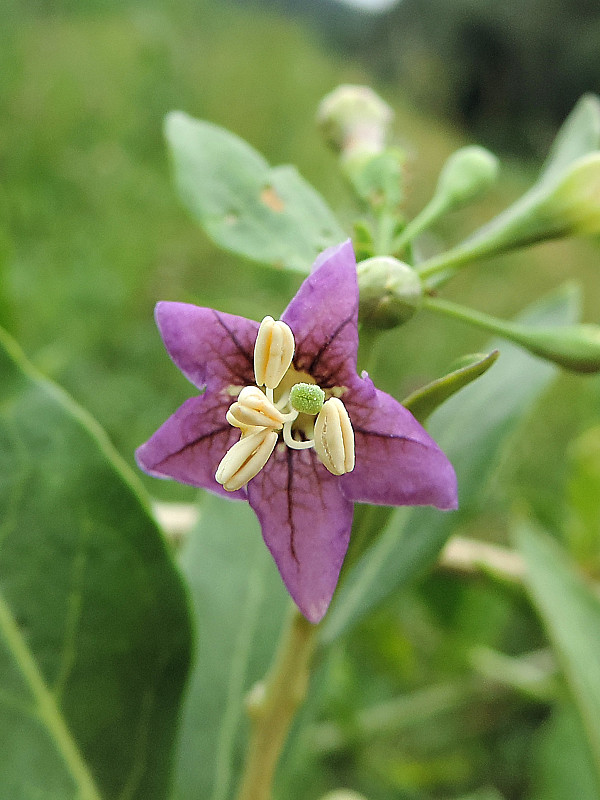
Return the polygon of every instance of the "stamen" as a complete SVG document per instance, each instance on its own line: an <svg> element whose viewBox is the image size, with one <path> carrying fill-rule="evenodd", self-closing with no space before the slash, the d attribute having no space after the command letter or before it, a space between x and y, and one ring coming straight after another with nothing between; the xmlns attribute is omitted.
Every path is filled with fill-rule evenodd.
<svg viewBox="0 0 600 800"><path fill-rule="evenodd" d="M243 429L247 427L266 427L277 430L281 430L283 423L287 420L287 415L282 414L257 386L248 386L241 391L236 402L231 405L226 416L228 422L233 426Z"/></svg>
<svg viewBox="0 0 600 800"><path fill-rule="evenodd" d="M248 435L242 434L242 438L229 449L219 464L215 476L216 481L221 484L226 491L235 491L241 488L260 472L268 460L277 442L278 436L276 431L266 428L262 428L256 432Z"/></svg>
<svg viewBox="0 0 600 800"><path fill-rule="evenodd" d="M353 470L355 461L354 456L354 435L352 425L344 405L338 398L333 397L326 402L317 417L315 425L315 451L324 465L333 475L341 475Z"/></svg>
<svg viewBox="0 0 600 800"><path fill-rule="evenodd" d="M291 430L292 422L290 421L284 424L283 429L283 438L286 445L292 449L299 450L311 448L315 446L314 440L297 441L293 439Z"/></svg>
<svg viewBox="0 0 600 800"><path fill-rule="evenodd" d="M295 345L293 334L288 325L280 320L276 321L270 316L266 316L261 323L257 336L254 349L254 369L257 386L265 386L270 389L276 388L287 371L292 361Z"/></svg>

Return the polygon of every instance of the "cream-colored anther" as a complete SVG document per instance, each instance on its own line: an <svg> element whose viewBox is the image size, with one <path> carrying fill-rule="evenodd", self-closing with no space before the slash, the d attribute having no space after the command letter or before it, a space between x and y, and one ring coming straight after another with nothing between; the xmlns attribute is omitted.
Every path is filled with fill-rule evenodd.
<svg viewBox="0 0 600 800"><path fill-rule="evenodd" d="M354 433L348 414L342 401L334 397L326 401L316 419L314 430L314 444L317 454L324 465L333 475L340 475L352 471L355 463L354 456Z"/></svg>
<svg viewBox="0 0 600 800"><path fill-rule="evenodd" d="M255 344L254 353L254 369L257 386L265 386L271 389L276 388L289 368L294 354L295 344L293 334L288 325L280 320L276 321L271 316L266 316L261 323Z"/></svg>
<svg viewBox="0 0 600 800"><path fill-rule="evenodd" d="M226 419L232 426L244 429L248 427L266 427L280 431L286 418L265 395L258 387L248 386L241 391L236 402L231 405L226 415Z"/></svg>
<svg viewBox="0 0 600 800"><path fill-rule="evenodd" d="M250 480L256 476L265 465L277 443L278 435L274 430L263 428L251 434L245 435L228 450L218 467L215 476L216 481L221 484L226 491L235 491L246 485Z"/></svg>

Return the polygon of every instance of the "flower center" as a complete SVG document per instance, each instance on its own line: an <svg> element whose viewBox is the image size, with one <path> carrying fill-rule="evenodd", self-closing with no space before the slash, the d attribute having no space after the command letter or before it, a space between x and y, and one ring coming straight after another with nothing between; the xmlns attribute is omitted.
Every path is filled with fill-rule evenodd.
<svg viewBox="0 0 600 800"><path fill-rule="evenodd" d="M320 387L315 384L301 383L294 384L290 392L289 401L292 408L300 413L304 413L312 415L317 415L323 406L325 399L325 393Z"/></svg>
<svg viewBox="0 0 600 800"><path fill-rule="evenodd" d="M226 420L241 431L240 440L229 449L218 466L215 478L228 492L240 489L265 466L281 434L284 444L292 450L314 449L320 461L333 475L341 475L354 469L354 432L345 406L338 397L326 397L325 391L318 386L310 375L298 372L291 364L295 346L292 330L284 322L265 317L258 331L254 353L254 366L256 385L242 388L237 399L228 410Z"/></svg>

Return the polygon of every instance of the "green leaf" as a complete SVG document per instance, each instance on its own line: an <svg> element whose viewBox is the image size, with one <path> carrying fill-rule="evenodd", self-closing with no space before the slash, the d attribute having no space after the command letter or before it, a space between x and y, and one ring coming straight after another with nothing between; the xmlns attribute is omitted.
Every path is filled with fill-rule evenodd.
<svg viewBox="0 0 600 800"><path fill-rule="evenodd" d="M2 796L14 800L157 800L168 797L172 743L175 733L179 701L189 663L190 629L184 590L161 535L140 497L134 478L116 456L100 428L59 389L33 372L12 339L0 332L0 613L0 782Z"/></svg>
<svg viewBox="0 0 600 800"><path fill-rule="evenodd" d="M566 535L571 553L580 564L600 575L600 426L595 426L585 432L574 441L569 449L569 461L570 471L567 494L569 515L566 526Z"/></svg>
<svg viewBox="0 0 600 800"><path fill-rule="evenodd" d="M527 566L526 583L535 606L545 626L581 718L590 749L600 796L600 637L600 599L592 591L569 562L567 555L557 543L523 520L516 531L516 541Z"/></svg>
<svg viewBox="0 0 600 800"><path fill-rule="evenodd" d="M176 782L176 797L181 799L198 798L221 800L230 797L241 765L247 722L243 701L252 686L265 675L273 655L289 602L275 565L262 539L259 524L248 504L211 495L204 499L198 526L191 532L181 555L181 565L189 584L200 641L186 699L180 733Z"/></svg>
<svg viewBox="0 0 600 800"><path fill-rule="evenodd" d="M308 273L311 265L318 254L327 247L341 243L347 236L323 199L301 176L293 166L272 167L250 145L230 132L210 123L193 119L181 112L171 112L166 119L165 131L172 157L177 187L184 203L212 240L222 247L251 259L277 267Z"/></svg>
<svg viewBox="0 0 600 800"><path fill-rule="evenodd" d="M499 356L499 351L495 350L487 355L478 354L466 357L463 363L451 372L419 389L404 399L402 403L422 424L433 412L437 408L454 394L484 374L492 366Z"/></svg>
<svg viewBox="0 0 600 800"><path fill-rule="evenodd" d="M600 100L595 94L585 94L577 103L574 108L561 127L554 141L537 183L551 181L558 177L572 163L581 157L600 149Z"/></svg>
<svg viewBox="0 0 600 800"><path fill-rule="evenodd" d="M564 800L571 798L578 800L597 800L599 792L592 759L581 720L573 703L565 699L553 711L552 715L540 731L534 743L530 781L532 788L527 800Z"/></svg>
<svg viewBox="0 0 600 800"><path fill-rule="evenodd" d="M430 432L454 464L458 480L460 510L454 514L430 508L401 508L394 513L390 523L366 554L350 571L334 597L334 602L323 623L323 640L330 641L348 629L391 594L398 591L433 563L456 525L464 523L484 506L486 489L498 466L508 440L556 373L556 368L532 357L514 346L492 342L489 349L500 347L501 354L494 369L450 399L431 417ZM532 307L521 319L528 324L549 325L572 322L578 315L578 300L571 286Z"/></svg>

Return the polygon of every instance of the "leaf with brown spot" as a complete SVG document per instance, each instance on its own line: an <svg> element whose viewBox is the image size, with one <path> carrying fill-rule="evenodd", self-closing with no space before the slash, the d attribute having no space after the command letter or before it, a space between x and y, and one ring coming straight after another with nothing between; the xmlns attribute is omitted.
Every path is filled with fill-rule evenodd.
<svg viewBox="0 0 600 800"><path fill-rule="evenodd" d="M174 167L176 184L183 202L211 239L220 246L250 259L277 267L308 273L317 255L326 248L340 243L348 237L319 193L291 166L271 167L265 159L247 143L230 132L208 122L193 119L181 112L172 112L166 118L166 135Z"/></svg>
<svg viewBox="0 0 600 800"><path fill-rule="evenodd" d="M284 202L272 186L266 186L261 192L259 200L269 208L277 213L282 213L286 207Z"/></svg>

